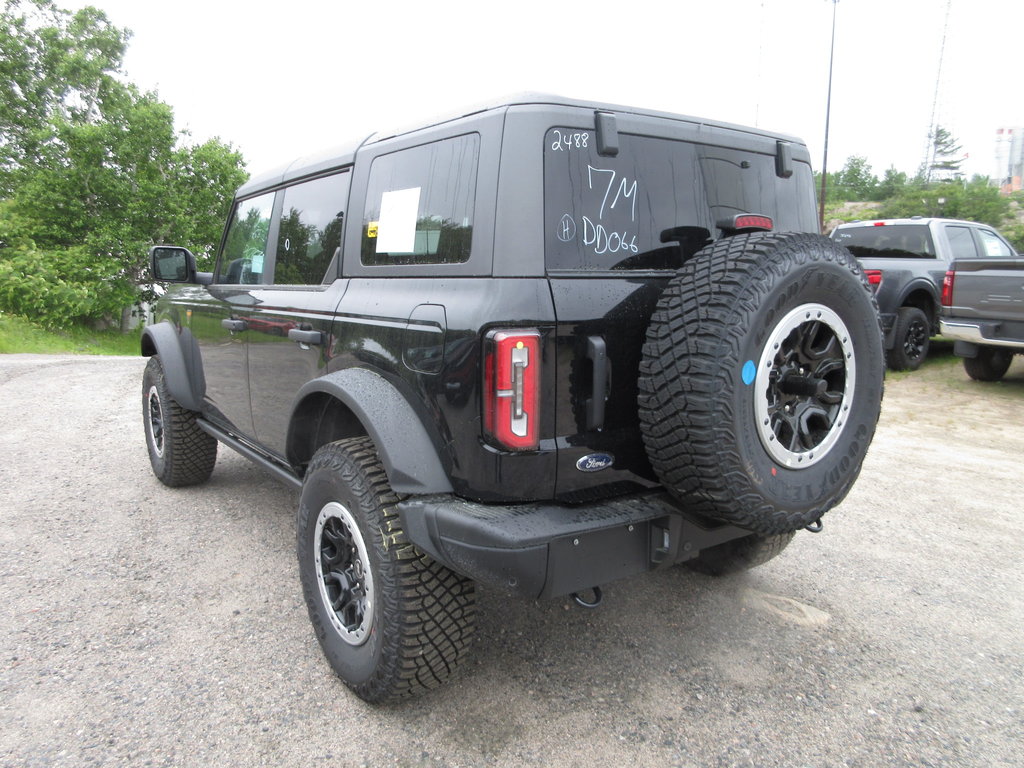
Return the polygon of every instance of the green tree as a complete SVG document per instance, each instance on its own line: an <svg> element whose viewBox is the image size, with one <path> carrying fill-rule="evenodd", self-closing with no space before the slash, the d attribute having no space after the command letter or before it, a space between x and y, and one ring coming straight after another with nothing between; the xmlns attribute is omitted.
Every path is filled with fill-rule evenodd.
<svg viewBox="0 0 1024 768"><path fill-rule="evenodd" d="M908 176L905 172L899 171L892 165L884 174L875 191L875 195L874 199L877 201L883 201L893 197L901 193L908 183Z"/></svg>
<svg viewBox="0 0 1024 768"><path fill-rule="evenodd" d="M962 147L948 130L940 126L936 126L930 137L930 155L924 175L927 182L934 180L948 180L962 178L963 174L959 170L963 160Z"/></svg>
<svg viewBox="0 0 1024 768"><path fill-rule="evenodd" d="M6 197L12 192L20 171L37 165L41 160L41 153L51 135L50 122L58 116L77 124L97 118L102 95L113 74L119 71L129 35L127 31L110 25L102 11L89 7L72 14L57 8L51 0L4 0L0 21L0 197Z"/></svg>
<svg viewBox="0 0 1024 768"><path fill-rule="evenodd" d="M841 198L847 201L865 201L874 199L875 193L879 183L865 157L859 156L851 156L847 160L842 170L838 173L837 182Z"/></svg>
<svg viewBox="0 0 1024 768"><path fill-rule="evenodd" d="M980 222L996 227L1001 226L1010 210L1010 200L1001 195L998 188L990 185L988 177L976 176L969 182L952 181L925 186L910 183L896 196L886 201L879 212L879 218L898 218L916 215L954 218Z"/></svg>
<svg viewBox="0 0 1024 768"><path fill-rule="evenodd" d="M234 189L247 178L241 155L217 139L193 147L185 144L186 134L175 132L172 109L151 93L143 93L114 76L128 33L109 26L100 12L88 8L72 16L46 0L28 4L8 1L4 8L6 49L32 52L31 63L42 71L23 82L39 84L31 100L22 99L21 85L2 92L4 116L34 115L41 121L34 130L12 132L3 145L11 201L0 209L0 229L13 245L0 250L0 278L12 281L0 294L0 306L54 326L119 316L123 308L146 298L146 255L150 245L171 242L190 245L207 265ZM66 41L80 39L80 29L88 29L90 40L122 41L121 47L107 46L108 58L84 56ZM65 91L46 84L59 81L61 73L87 71L89 86ZM10 41L21 34L21 48ZM68 292L49 287L67 285ZM60 295L68 298L61 308Z"/></svg>

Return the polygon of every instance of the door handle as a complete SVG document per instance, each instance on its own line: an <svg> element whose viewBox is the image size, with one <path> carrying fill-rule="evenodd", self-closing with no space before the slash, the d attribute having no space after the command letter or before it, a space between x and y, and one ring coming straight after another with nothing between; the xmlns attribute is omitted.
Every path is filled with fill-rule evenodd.
<svg viewBox="0 0 1024 768"><path fill-rule="evenodd" d="M600 429L604 426L605 412L605 405L607 397L608 364L605 340L600 336L589 336L587 340L587 357L592 361L592 377L591 398L586 400L586 417L588 430Z"/></svg>
<svg viewBox="0 0 1024 768"><path fill-rule="evenodd" d="M245 320L230 318L221 320L221 326L232 332L240 332L248 329Z"/></svg>
<svg viewBox="0 0 1024 768"><path fill-rule="evenodd" d="M321 345L323 342L323 335L321 331L317 330L308 330L293 328L288 330L288 338L301 344L314 345Z"/></svg>

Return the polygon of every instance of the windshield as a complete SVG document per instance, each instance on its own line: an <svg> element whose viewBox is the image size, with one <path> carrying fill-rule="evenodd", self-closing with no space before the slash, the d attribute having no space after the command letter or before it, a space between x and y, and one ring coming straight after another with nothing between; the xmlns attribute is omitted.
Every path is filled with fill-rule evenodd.
<svg viewBox="0 0 1024 768"><path fill-rule="evenodd" d="M928 225L920 224L908 225L877 225L838 229L833 235L834 239L847 248L857 257L902 257L935 258L936 252Z"/></svg>

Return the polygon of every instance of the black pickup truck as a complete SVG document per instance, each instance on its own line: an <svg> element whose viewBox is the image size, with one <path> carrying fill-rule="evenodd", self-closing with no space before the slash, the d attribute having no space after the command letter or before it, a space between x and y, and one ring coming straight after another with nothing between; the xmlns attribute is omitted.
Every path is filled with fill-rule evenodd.
<svg viewBox="0 0 1024 768"><path fill-rule="evenodd" d="M810 158L804 144L790 137L678 115L536 95L512 99L303 159L240 188L211 273L197 272L194 256L184 247L158 246L150 251L154 276L170 285L142 339L142 354L150 357L141 389L146 439L154 473L168 486L197 484L211 476L219 443L237 450L300 492L296 554L309 614L325 656L345 683L370 702L400 698L439 684L457 666L472 638L476 582L532 599L573 594L585 605L600 602L600 586L611 580L681 563L712 574L747 568L777 556L799 529L821 530L821 517L844 498L858 474L879 416L885 360L876 309L865 275L847 250L818 234Z"/></svg>
<svg viewBox="0 0 1024 768"><path fill-rule="evenodd" d="M1024 354L1024 258L1001 258L956 259L950 266L943 285L941 329L944 336L955 340L954 353L963 358L965 369L969 376L979 381L998 381L1007 372L1015 354Z"/></svg>
<svg viewBox="0 0 1024 768"><path fill-rule="evenodd" d="M984 256L1003 258L1015 255L1013 248L990 226L973 222L950 219L911 217L912 218L863 221L839 225L832 233L832 238L850 250L859 260L875 290L885 336L886 356L889 367L895 370L915 370L927 357L931 337L939 332L939 310L943 280L951 260Z"/></svg>

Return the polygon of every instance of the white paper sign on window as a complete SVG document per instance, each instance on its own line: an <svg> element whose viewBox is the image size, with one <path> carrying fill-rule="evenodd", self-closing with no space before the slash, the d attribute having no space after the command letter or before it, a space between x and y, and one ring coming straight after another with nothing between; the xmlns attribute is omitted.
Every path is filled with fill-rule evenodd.
<svg viewBox="0 0 1024 768"><path fill-rule="evenodd" d="M415 248L416 225L420 193L420 187L384 192L382 197L376 248L376 253L413 253Z"/></svg>

